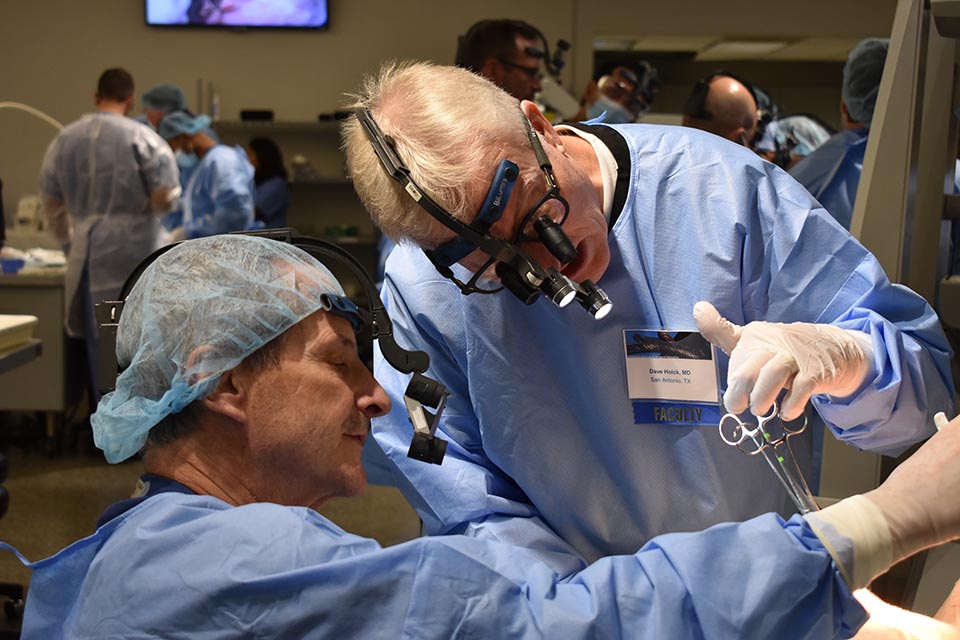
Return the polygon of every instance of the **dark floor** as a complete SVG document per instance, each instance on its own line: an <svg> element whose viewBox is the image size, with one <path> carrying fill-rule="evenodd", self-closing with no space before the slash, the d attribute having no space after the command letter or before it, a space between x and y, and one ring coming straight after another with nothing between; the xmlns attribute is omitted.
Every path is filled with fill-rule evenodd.
<svg viewBox="0 0 960 640"><path fill-rule="evenodd" d="M0 540L11 544L32 561L50 556L69 544L92 533L97 519L107 506L130 495L143 468L138 458L115 466L108 464L90 442L89 431L78 430L52 451L41 433L25 438L21 432L4 442L3 432L0 428L0 448L6 456L9 468L5 486L10 496L8 513L0 520ZM386 547L419 536L419 519L397 490L386 487L370 486L360 498L332 500L321 512L347 531L376 539ZM10 552L0 551L0 582L28 583L30 573ZM14 426L14 432L22 431L20 422L0 413L0 427Z"/></svg>

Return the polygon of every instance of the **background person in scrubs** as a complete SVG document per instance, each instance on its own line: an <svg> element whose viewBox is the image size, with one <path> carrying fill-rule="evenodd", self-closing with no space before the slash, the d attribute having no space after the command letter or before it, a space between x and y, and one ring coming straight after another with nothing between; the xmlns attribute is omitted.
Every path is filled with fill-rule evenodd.
<svg viewBox="0 0 960 640"><path fill-rule="evenodd" d="M844 228L850 228L869 133L889 45L889 39L870 38L861 42L850 52L843 71L841 110L842 129L790 170L790 174L805 187Z"/></svg>
<svg viewBox="0 0 960 640"><path fill-rule="evenodd" d="M181 202L182 214L182 226L175 228L171 235L171 240L177 240L251 229L254 224L254 169L242 147L231 147L217 143L206 131L211 121L207 116L195 116L185 111L178 111L165 115L157 130L177 153L196 157L196 166L192 171L188 183L184 186Z"/></svg>
<svg viewBox="0 0 960 640"><path fill-rule="evenodd" d="M23 638L78 637L497 638L811 638L849 638L867 617L851 593L899 558L960 535L960 512L950 498L960 491L960 420L956 420L878 489L816 513L785 522L772 514L698 533L662 536L632 555L607 558L571 574L558 574L519 546L461 536L426 537L384 549L374 541L349 534L314 510L332 497L357 495L366 483L359 456L371 419L389 410L390 400L357 356L358 313L330 272L312 257L289 244L233 234L189 241L162 255L146 269L127 299L118 328L117 357L125 367L113 392L104 397L93 419L95 438L111 463L124 460L145 446L145 471L134 497L109 507L94 534L35 564L23 624ZM925 618L931 638L951 638L952 628Z"/></svg>
<svg viewBox="0 0 960 640"><path fill-rule="evenodd" d="M130 270L157 248L160 240L159 216L168 211L180 192L178 168L172 150L154 131L127 117L134 105L134 81L129 72L119 67L102 72L94 99L97 110L64 128L48 147L40 173L40 188L50 228L67 253L66 306L66 328L69 336L85 338L92 396L97 399L97 338L93 304L116 298Z"/></svg>

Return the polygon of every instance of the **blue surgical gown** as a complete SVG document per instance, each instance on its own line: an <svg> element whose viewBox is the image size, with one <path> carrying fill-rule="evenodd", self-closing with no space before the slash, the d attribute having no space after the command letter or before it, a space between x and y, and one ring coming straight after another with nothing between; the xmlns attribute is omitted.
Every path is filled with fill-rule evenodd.
<svg viewBox="0 0 960 640"><path fill-rule="evenodd" d="M254 170L242 148L217 145L205 154L191 176L183 195L183 225L188 239L250 229L254 225Z"/></svg>
<svg viewBox="0 0 960 640"><path fill-rule="evenodd" d="M255 196L255 207L259 218L266 228L281 228L287 226L287 211L289 207L289 187L285 179L280 176L274 176L256 185Z"/></svg>
<svg viewBox="0 0 960 640"><path fill-rule="evenodd" d="M725 524L701 533L663 536L632 555L606 558L569 575L559 575L517 546L456 535L422 538L387 548L349 533L311 509L264 503L233 507L217 499L174 489L115 506L120 513L100 526L94 534L35 564L24 615L23 640L55 638L435 638L630 638L634 639L769 638L824 639L851 636L866 618L818 538L800 517L784 522L772 513L743 524Z"/></svg>
<svg viewBox="0 0 960 640"><path fill-rule="evenodd" d="M420 251L401 243L388 258L382 294L399 344L429 353L431 374L451 390L438 433L450 442L442 466L429 465L406 457L412 430L401 400L408 381L375 353L375 374L394 402L390 414L372 421L373 435L389 460L396 483L421 516L428 533L460 532L524 545L555 562L561 558L552 551L561 539L587 559L628 552L655 536L673 531L696 531L722 521L741 520L769 511L787 514L794 509L760 456L749 458L720 440L716 423L696 427L638 424L627 390L624 329L696 330L691 310L698 300L710 300L727 319L742 325L754 320L825 323L867 333L873 340L875 377L858 393L845 401L817 395L812 403L836 436L861 449L894 453L932 434L934 413L953 407L949 348L935 314L920 296L888 281L876 259L817 204L796 180L748 150L695 129L646 125L601 126L593 130L619 141L620 190L609 236L612 262L598 283L615 303L609 316L597 322L575 303L561 310L543 300L528 307L508 293L464 296L435 270ZM808 473L811 459L809 438L792 441ZM719 379L726 381L727 356L719 355Z"/></svg>
<svg viewBox="0 0 960 640"><path fill-rule="evenodd" d="M832 136L814 152L796 164L790 171L790 175L803 185L838 222L846 229L850 228L857 190L862 171L869 130L864 128L859 128L842 131Z"/></svg>

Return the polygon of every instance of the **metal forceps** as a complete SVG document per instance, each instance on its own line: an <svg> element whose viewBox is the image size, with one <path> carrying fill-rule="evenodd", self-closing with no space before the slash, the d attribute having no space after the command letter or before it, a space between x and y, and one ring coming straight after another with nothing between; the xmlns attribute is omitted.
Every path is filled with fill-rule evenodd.
<svg viewBox="0 0 960 640"><path fill-rule="evenodd" d="M727 413L721 419L719 425L720 437L728 444L751 456L761 454L775 475L794 502L802 515L819 509L799 467L789 442L790 437L803 433L807 425L806 417L789 422L785 421L780 417L778 405L776 401L768 415L756 417L757 425L744 422L737 414ZM767 426L775 420L779 427L772 429ZM791 423L799 423L799 428L790 428Z"/></svg>

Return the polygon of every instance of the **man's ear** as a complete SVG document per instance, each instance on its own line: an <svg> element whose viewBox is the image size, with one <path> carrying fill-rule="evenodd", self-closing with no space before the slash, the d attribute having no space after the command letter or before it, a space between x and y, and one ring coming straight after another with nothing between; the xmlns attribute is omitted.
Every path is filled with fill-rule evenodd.
<svg viewBox="0 0 960 640"><path fill-rule="evenodd" d="M526 100L522 100L520 104L521 110L531 123L535 131L541 134L542 138L548 145L556 147L563 152L563 145L562 138L553 126L541 112L534 102Z"/></svg>
<svg viewBox="0 0 960 640"><path fill-rule="evenodd" d="M242 375L238 374L238 368L234 368L222 374L214 392L201 401L206 409L218 413L238 422L245 422L246 416L246 387L245 380ZM186 365L187 370L193 369L209 354L215 354L215 350L208 344L195 349L189 354ZM191 386L210 374L194 374L188 382Z"/></svg>
<svg viewBox="0 0 960 640"><path fill-rule="evenodd" d="M222 374L214 392L209 395L201 401L204 407L208 410L222 415L238 423L246 424L246 411L247 397L245 379L236 368Z"/></svg>

